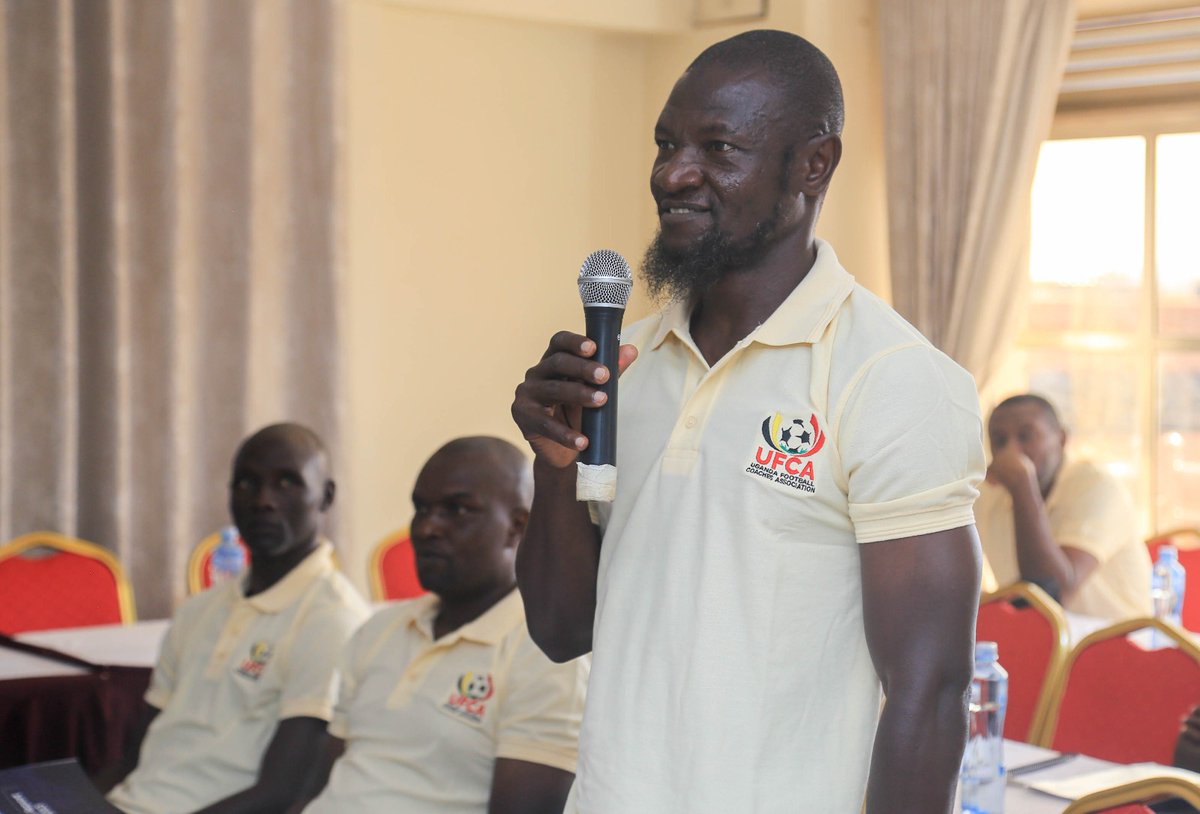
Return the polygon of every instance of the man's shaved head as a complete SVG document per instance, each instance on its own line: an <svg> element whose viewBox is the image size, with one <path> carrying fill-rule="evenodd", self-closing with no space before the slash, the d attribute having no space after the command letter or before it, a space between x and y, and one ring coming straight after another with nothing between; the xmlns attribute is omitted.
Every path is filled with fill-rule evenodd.
<svg viewBox="0 0 1200 814"><path fill-rule="evenodd" d="M711 66L733 71L742 70L765 69L776 81L788 100L795 126L813 132L796 134L801 138L822 134L840 134L844 124L844 102L841 84L835 68L826 55L809 41L788 32L764 29L746 32L714 44L698 55L688 68L688 72Z"/></svg>
<svg viewBox="0 0 1200 814"><path fill-rule="evenodd" d="M502 490L513 507L527 509L532 505L533 483L531 464L523 451L513 444L500 438L489 436L469 436L450 441L431 456L431 460L445 455L460 458L471 458L477 465L490 470L499 482L506 484L507 488Z"/></svg>

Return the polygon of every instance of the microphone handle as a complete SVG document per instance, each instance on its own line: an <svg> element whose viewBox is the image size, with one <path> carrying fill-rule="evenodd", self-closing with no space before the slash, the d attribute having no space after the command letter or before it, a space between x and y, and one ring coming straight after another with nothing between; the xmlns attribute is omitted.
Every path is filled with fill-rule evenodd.
<svg viewBox="0 0 1200 814"><path fill-rule="evenodd" d="M579 461L589 465L616 465L618 361L620 334L624 308L604 306L585 306L586 335L596 343L597 349L593 359L609 368L610 377L605 383L597 388L607 394L608 399L602 406L595 408L584 408L582 412L581 431L589 440L588 447L580 453Z"/></svg>

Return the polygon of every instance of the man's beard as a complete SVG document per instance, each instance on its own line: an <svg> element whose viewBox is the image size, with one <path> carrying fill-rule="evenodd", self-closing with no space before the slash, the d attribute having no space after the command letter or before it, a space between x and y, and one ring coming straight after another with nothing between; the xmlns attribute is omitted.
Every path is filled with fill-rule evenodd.
<svg viewBox="0 0 1200 814"><path fill-rule="evenodd" d="M641 273L650 295L656 302L665 303L679 301L692 302L705 294L726 275L754 265L764 256L773 243L783 214L784 206L781 200L767 219L759 223L753 233L745 239L736 242L715 226L704 233L697 242L681 250L671 250L663 244L661 228L646 250L641 266Z"/></svg>

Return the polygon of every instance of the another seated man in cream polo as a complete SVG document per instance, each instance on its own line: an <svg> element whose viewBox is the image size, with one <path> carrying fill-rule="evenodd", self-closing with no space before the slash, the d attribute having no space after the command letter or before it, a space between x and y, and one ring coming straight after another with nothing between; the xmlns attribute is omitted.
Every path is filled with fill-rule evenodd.
<svg viewBox="0 0 1200 814"><path fill-rule="evenodd" d="M299 783L316 762L337 694L336 665L340 650L369 612L365 602L333 564L331 544L321 541L321 526L336 494L324 445L310 429L292 423L266 427L245 440L235 456L230 490L231 514L251 553L252 565L244 579L220 585L188 600L177 613L167 635L147 693L143 721L123 760L96 779L112 804L128 814L223 813L284 810L297 796Z"/></svg>
<svg viewBox="0 0 1200 814"><path fill-rule="evenodd" d="M343 657L341 694L330 732L329 761L341 753L322 795L303 811L309 814L561 814L574 775L589 661L587 657L556 665L531 641L516 584L514 556L528 517L532 491L532 471L523 452L499 438L475 437L454 440L438 450L422 469L413 492L412 539L419 579L430 595L381 610L355 634Z"/></svg>

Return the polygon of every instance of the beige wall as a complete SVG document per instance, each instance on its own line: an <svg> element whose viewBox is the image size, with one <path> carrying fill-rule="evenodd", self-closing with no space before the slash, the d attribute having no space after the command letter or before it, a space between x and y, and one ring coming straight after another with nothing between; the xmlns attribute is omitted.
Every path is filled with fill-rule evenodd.
<svg viewBox="0 0 1200 814"><path fill-rule="evenodd" d="M475 14L427 10L419 3L352 0L347 8L344 43L347 67L344 147L347 257L344 283L343 449L340 460L342 549L350 574L363 584L367 554L375 539L409 521L409 494L421 463L438 445L459 434L489 433L521 441L507 413L514 388L555 329L581 327L582 317L573 279L583 258L594 248L613 247L635 263L654 228L646 177L652 154L651 126L674 79L694 54L735 29L649 35L619 31L619 21L569 25ZM845 264L865 283L887 295L880 87L871 0L830 0L826 3L775 0L769 25L801 32L826 49L843 75L849 108L845 156L818 232L834 241ZM648 306L640 296L631 309L644 314Z"/></svg>

